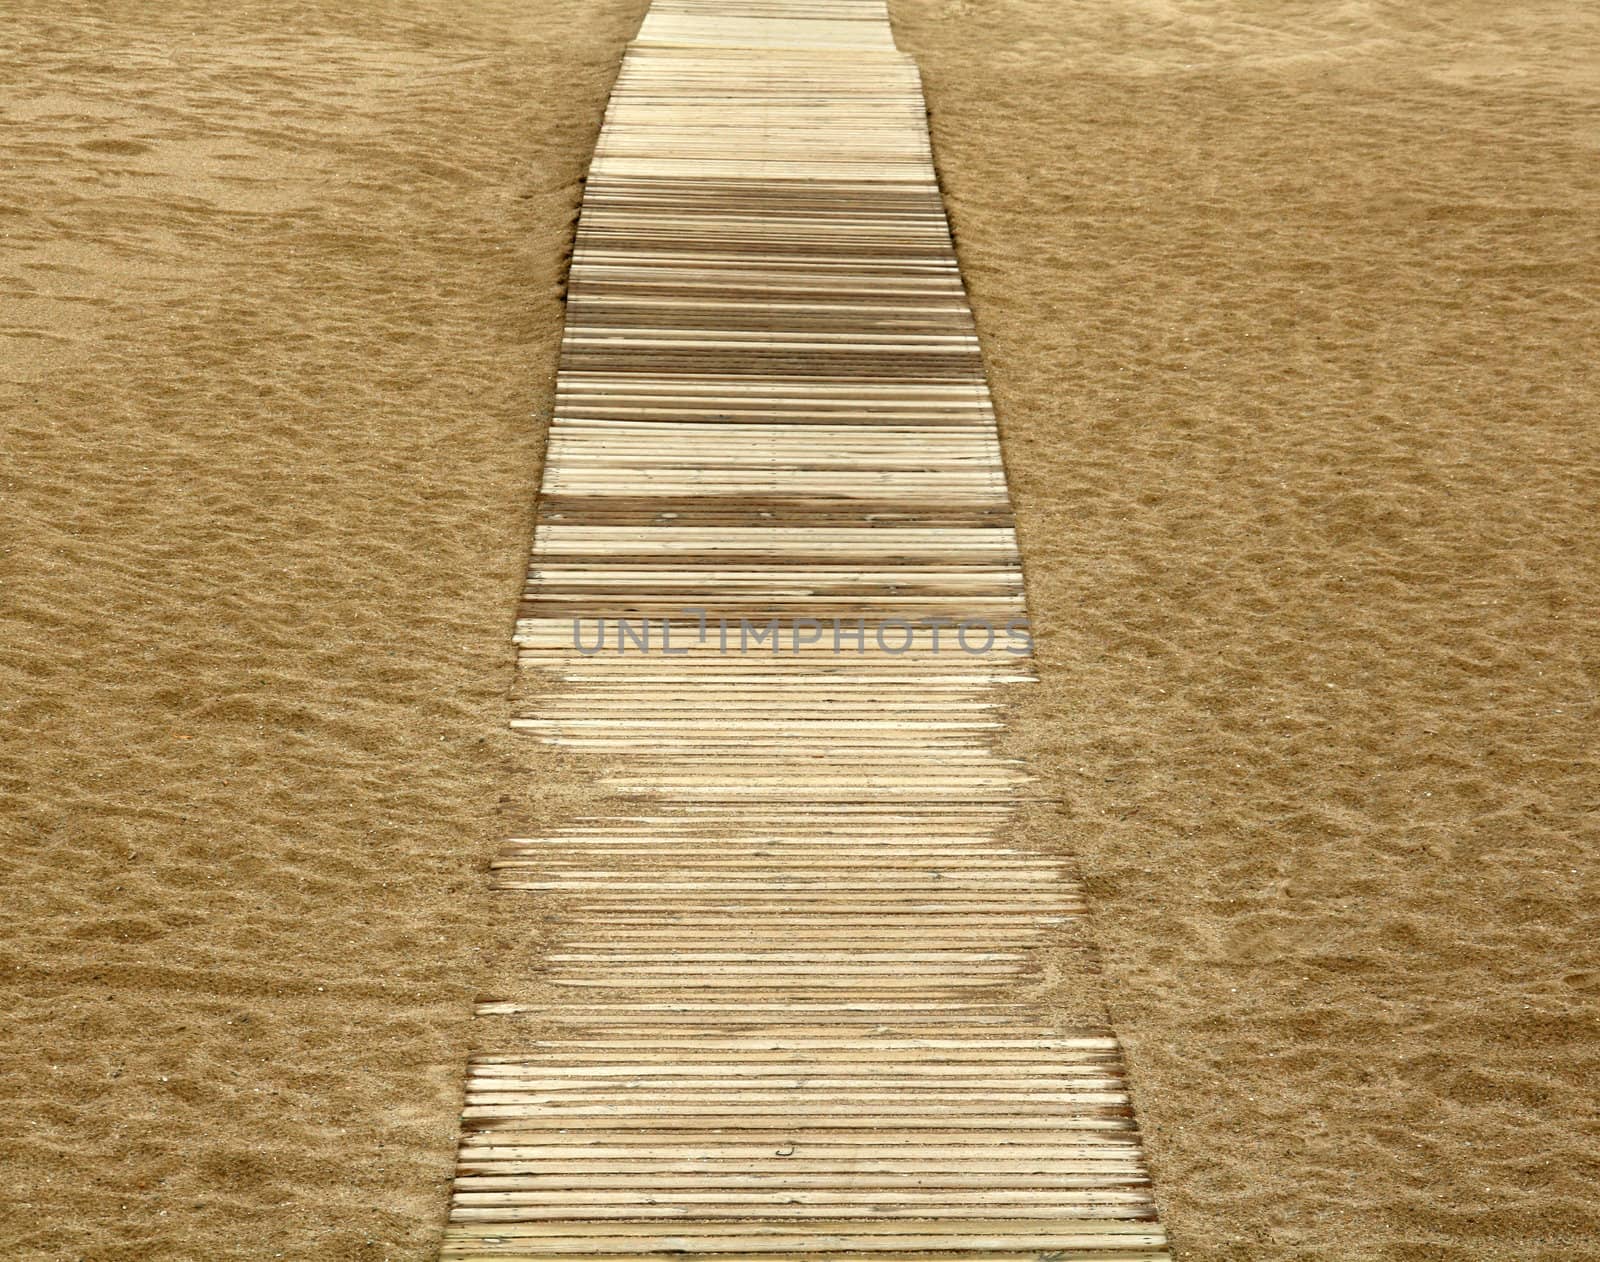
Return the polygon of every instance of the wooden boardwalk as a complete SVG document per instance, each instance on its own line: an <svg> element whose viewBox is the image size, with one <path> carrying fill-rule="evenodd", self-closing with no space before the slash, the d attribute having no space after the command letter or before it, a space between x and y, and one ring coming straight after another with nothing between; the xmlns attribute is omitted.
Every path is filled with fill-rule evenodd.
<svg viewBox="0 0 1600 1262"><path fill-rule="evenodd" d="M882 0L656 0L623 65L589 178L572 267L569 314L531 571L517 634L522 664L550 682L518 729L601 756L623 812L507 844L494 868L497 886L558 903L545 981L564 997L523 1037L510 1004L483 1005L484 1048L470 1069L447 1258L827 1258L1152 1259L1166 1257L1114 1040L1107 1030L1054 1030L1036 1000L1036 947L1081 909L1079 890L1050 859L1006 839L1029 777L995 750L1007 687L1030 680L1020 566L991 404L932 166L917 69L895 49Z"/></svg>

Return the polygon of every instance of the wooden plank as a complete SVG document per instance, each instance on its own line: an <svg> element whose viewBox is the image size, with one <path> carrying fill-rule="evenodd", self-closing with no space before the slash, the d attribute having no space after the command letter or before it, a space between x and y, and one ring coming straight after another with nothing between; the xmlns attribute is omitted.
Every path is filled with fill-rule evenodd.
<svg viewBox="0 0 1600 1262"><path fill-rule="evenodd" d="M917 68L895 47L882 0L655 0L622 65L585 189L533 552L515 632L519 663L540 685L511 722L525 737L594 759L594 786L629 805L503 845L490 878L552 925L540 972L517 997L481 1000L485 1050L470 1063L447 1258L929 1259L1165 1258L1115 1039L1105 1030L1054 1031L1033 997L1044 976L1036 948L1083 909L1082 890L1058 859L1012 837L1011 823L1034 790L1026 766L999 753L1012 688L1033 680L1025 638L1007 635L1027 609L993 407L932 164ZM761 630L775 618L793 642L745 643L740 619ZM959 621L997 634L976 654L955 638Z"/></svg>

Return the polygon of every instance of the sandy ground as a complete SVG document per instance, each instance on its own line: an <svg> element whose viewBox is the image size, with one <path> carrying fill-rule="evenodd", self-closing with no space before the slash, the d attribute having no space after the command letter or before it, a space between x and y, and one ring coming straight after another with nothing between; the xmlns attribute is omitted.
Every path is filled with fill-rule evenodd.
<svg viewBox="0 0 1600 1262"><path fill-rule="evenodd" d="M973 3L897 4L900 42L924 63L938 152L1001 416L1046 684L1023 731L1068 804L1059 832L1088 875L1111 1015L1127 1042L1159 1195L1181 1258L1560 1259L1600 1257L1600 1134L1594 1100L1600 1053L1600 882L1595 751L1600 434L1596 431L1600 180L1600 27L1588 6L1479 4Z"/></svg>
<svg viewBox="0 0 1600 1262"><path fill-rule="evenodd" d="M564 252L614 65L643 5L494 1L382 4L244 2L230 5L36 6L34 18L9 18L5 120L4 246L5 536L0 562L8 620L0 647L6 886L0 978L12 994L0 1043L6 1139L0 1253L11 1259L422 1258L438 1243L473 999L494 937L483 870L520 793L528 816L558 808L570 780L505 730L511 619L524 564L560 323Z"/></svg>
<svg viewBox="0 0 1600 1262"><path fill-rule="evenodd" d="M894 5L901 42L924 63L940 162L1000 406L1045 676L1020 734L1066 804L1047 825L1090 877L1106 1005L1126 1040L1166 1220L1183 1259L1572 1259L1600 1257L1600 925L1595 816L1597 341L1600 26L1590 5L1206 3L1151 0L909 0ZM2 1252L14 1259L424 1259L438 1238L472 995L538 950L482 893L485 858L503 832L571 810L583 774L504 735L509 639L559 328L563 255L601 105L640 0L422 0L19 6L6 14L0 219L0 400L4 405L0 779L5 794Z"/></svg>

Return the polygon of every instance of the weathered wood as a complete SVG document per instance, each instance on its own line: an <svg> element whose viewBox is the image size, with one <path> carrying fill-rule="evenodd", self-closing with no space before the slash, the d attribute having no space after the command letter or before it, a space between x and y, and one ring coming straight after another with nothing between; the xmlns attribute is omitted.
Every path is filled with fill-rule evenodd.
<svg viewBox="0 0 1600 1262"><path fill-rule="evenodd" d="M544 685L511 725L531 738L596 756L602 787L629 800L618 813L507 841L491 867L495 888L538 900L554 936L527 995L480 1002L486 1048L469 1065L447 1258L809 1258L1164 1259L1116 1040L1106 1030L1055 1031L1037 1000L1044 935L1083 912L1082 891L1055 859L1014 840L1006 830L1032 789L1026 765L997 753L1009 689L1031 681L1021 569L995 419L934 172L917 69L894 45L882 0L655 0L622 66L584 193L533 554L515 633L519 663Z"/></svg>

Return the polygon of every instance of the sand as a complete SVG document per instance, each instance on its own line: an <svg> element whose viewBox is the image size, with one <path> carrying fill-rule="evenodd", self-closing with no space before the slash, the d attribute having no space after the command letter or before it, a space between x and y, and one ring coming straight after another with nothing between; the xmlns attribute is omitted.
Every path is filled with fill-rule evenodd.
<svg viewBox="0 0 1600 1262"><path fill-rule="evenodd" d="M1090 880L1099 997L1126 1044L1164 1216L1182 1259L1566 1259L1599 1257L1600 899L1595 842L1596 404L1599 19L1583 4L1416 6L929 0L894 4L899 41L923 62L940 165L1000 410L1044 677L1018 729L1063 805L1036 820ZM0 1245L11 1259L424 1259L439 1239L472 996L537 958L538 940L484 895L486 858L504 832L557 818L585 791L585 770L505 735L510 638L559 332L563 254L613 65L642 2L160 5L23 5L8 16L0 391L5 429L0 781L6 796L0 1067L7 1117Z"/></svg>
<svg viewBox="0 0 1600 1262"><path fill-rule="evenodd" d="M1067 804L1059 835L1087 873L1109 1009L1128 1051L1162 1208L1181 1258L1479 1259L1600 1257L1600 1140L1593 1103L1600 1049L1594 738L1600 444L1595 428L1600 120L1591 79L1600 33L1581 6L1446 5L1426 14L1380 5L970 5L899 6L899 40L924 62L939 157L1001 415L1046 688L1023 729Z"/></svg>
<svg viewBox="0 0 1600 1262"><path fill-rule="evenodd" d="M0 1252L11 1259L423 1258L441 1232L472 1002L494 937L484 871L510 811L558 810L567 784L558 763L506 734L512 619L525 558L560 323L564 253L613 67L642 4L262 4L235 5L36 9L7 68L6 292L29 296L4 315L7 531L0 563L9 618L0 654L7 829L3 964L9 1020L0 1036L7 1130Z"/></svg>

